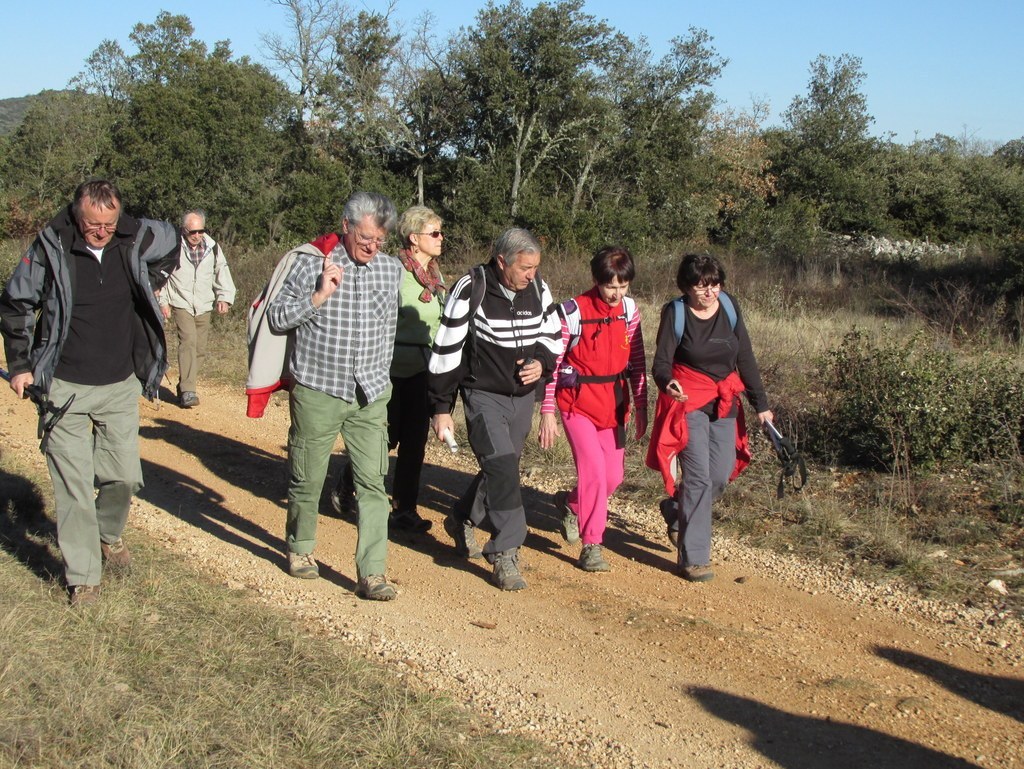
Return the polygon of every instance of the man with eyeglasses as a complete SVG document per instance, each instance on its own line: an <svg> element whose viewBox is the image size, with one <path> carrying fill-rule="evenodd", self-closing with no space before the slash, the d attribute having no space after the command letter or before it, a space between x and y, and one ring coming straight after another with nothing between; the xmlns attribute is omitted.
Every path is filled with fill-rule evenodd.
<svg viewBox="0 0 1024 769"><path fill-rule="evenodd" d="M292 350L288 364L294 385L290 394L289 475L286 540L289 574L310 580L320 575L313 554L320 497L335 439L340 432L351 462L358 510L358 536L356 552L357 595L363 599L389 601L397 596L395 589L385 578L389 507L383 479L387 466L387 406L391 393L390 372L403 268L399 258L379 252L397 222L396 208L385 195L358 191L345 203L340 234L330 233L285 255L292 263L278 292L269 300L266 316L270 332L292 336Z"/></svg>
<svg viewBox="0 0 1024 769"><path fill-rule="evenodd" d="M178 239L177 229L169 223L131 217L123 213L120 192L112 182L96 179L78 186L72 202L41 230L14 271L0 299L0 323L13 392L24 398L29 384L38 388L54 403L71 405L49 434L45 453L53 487L57 535L72 606L82 607L98 601L103 570L126 573L132 558L122 538L132 497L143 485L138 439L140 393L154 400L167 364L161 312L154 292L162 287L175 263Z"/></svg>
<svg viewBox="0 0 1024 769"><path fill-rule="evenodd" d="M161 310L165 319L173 317L178 343L178 395L181 408L188 409L199 405L197 383L199 363L205 354L213 310L224 315L234 301L236 291L228 265L220 246L207 232L205 211L195 208L185 213L182 220L182 235L178 264L160 295Z"/></svg>

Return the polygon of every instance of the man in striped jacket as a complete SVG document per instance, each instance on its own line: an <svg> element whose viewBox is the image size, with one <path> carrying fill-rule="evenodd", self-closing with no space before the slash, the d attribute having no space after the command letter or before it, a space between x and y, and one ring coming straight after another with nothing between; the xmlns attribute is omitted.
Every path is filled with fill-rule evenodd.
<svg viewBox="0 0 1024 769"><path fill-rule="evenodd" d="M462 277L453 287L434 340L429 367L429 390L434 413L432 425L439 440L455 429L451 414L457 393L461 393L470 443L481 469L445 521L445 530L454 538L459 553L470 558L484 556L493 566L492 582L503 590L520 590L527 587L518 567L518 551L527 533L520 483L520 456L531 425L537 386L551 377L556 359L562 351L560 321L554 312L551 292L536 274L541 260L541 245L527 229L510 228L495 241L488 263ZM477 526L492 533L482 551L474 537Z"/></svg>

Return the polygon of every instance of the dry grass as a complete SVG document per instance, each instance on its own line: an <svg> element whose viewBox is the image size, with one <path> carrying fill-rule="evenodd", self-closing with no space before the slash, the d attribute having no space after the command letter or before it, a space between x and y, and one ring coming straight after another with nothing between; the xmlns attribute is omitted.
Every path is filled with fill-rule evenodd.
<svg viewBox="0 0 1024 769"><path fill-rule="evenodd" d="M244 595L211 584L182 568L177 559L136 535L136 572L128 581L107 580L102 602L86 611L71 611L55 573L61 571L50 524L43 516L45 479L26 479L25 469L0 463L0 502L3 526L0 545L0 766L63 769L67 767L324 767L474 767L565 766L536 744L513 736L500 736L448 701L420 692L396 680L394 675L353 655L348 648L327 638L309 636L287 616L255 604Z"/></svg>

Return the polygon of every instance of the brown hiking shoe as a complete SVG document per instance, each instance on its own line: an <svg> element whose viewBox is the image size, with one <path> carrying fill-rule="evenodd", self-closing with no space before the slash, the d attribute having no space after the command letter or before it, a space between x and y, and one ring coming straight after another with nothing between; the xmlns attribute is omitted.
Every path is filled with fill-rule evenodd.
<svg viewBox="0 0 1024 769"><path fill-rule="evenodd" d="M368 600L383 601L389 601L397 598L397 592L393 586L389 583L383 575L370 575L359 580L356 591L356 595L361 598Z"/></svg>
<svg viewBox="0 0 1024 769"><path fill-rule="evenodd" d="M126 545L120 537L113 542L109 543L101 543L101 554L107 568L113 572L126 573L130 571L132 563L132 557Z"/></svg>
<svg viewBox="0 0 1024 769"><path fill-rule="evenodd" d="M711 581L714 577L714 573L709 564L695 566L686 566L681 568L680 575L686 580L692 582L704 582Z"/></svg>
<svg viewBox="0 0 1024 769"><path fill-rule="evenodd" d="M318 566L312 554L302 554L287 552L289 574L293 577L303 579L314 579L318 578L319 574Z"/></svg>
<svg viewBox="0 0 1024 769"><path fill-rule="evenodd" d="M75 585L69 587L70 593L70 606L73 608L82 608L97 603L99 600L101 589L99 585Z"/></svg>

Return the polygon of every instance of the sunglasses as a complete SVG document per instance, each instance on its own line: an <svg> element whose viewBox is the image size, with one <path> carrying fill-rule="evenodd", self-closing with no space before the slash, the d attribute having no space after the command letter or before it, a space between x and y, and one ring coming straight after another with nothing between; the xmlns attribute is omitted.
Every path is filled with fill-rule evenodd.
<svg viewBox="0 0 1024 769"><path fill-rule="evenodd" d="M189 235L202 234L206 234L207 230L204 228L199 229L190 229L185 232Z"/></svg>
<svg viewBox="0 0 1024 769"><path fill-rule="evenodd" d="M442 230L432 230L434 231L414 233L420 235L425 235L434 238L439 238L443 236Z"/></svg>

